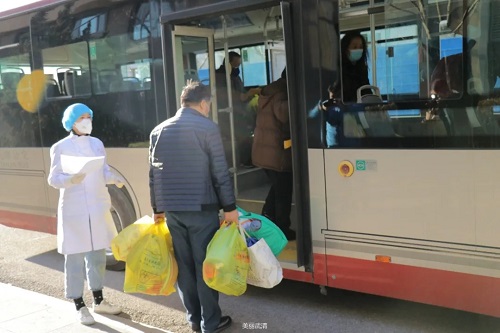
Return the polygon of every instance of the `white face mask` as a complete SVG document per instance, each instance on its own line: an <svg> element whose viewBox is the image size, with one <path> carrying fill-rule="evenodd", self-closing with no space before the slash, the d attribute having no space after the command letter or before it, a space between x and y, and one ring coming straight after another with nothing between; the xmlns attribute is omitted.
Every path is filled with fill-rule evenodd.
<svg viewBox="0 0 500 333"><path fill-rule="evenodd" d="M80 122L76 122L74 125L75 127L80 133L85 134L90 134L92 131L92 123L91 119L87 118L84 118L86 119L82 119Z"/></svg>

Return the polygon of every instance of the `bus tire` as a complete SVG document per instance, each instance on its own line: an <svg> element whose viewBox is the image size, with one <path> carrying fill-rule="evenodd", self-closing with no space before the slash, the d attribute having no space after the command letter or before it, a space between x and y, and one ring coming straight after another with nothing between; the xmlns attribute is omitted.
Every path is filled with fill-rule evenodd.
<svg viewBox="0 0 500 333"><path fill-rule="evenodd" d="M110 211L117 229L118 233L136 220L136 213L129 195L125 188L120 189L114 185L109 185L108 189L111 199L111 207ZM114 257L110 248L106 249L106 269L113 271L120 271L125 269L125 262L116 260Z"/></svg>

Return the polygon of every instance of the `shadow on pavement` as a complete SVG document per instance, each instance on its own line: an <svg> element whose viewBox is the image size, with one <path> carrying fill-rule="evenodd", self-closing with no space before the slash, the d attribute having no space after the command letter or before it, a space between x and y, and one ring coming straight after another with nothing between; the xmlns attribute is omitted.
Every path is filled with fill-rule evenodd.
<svg viewBox="0 0 500 333"><path fill-rule="evenodd" d="M122 323L125 327L133 328L141 332L148 333L160 333L171 332L165 330L145 325L140 323L132 322L130 316L123 313L117 316L115 315L98 315L104 317L105 317L109 320L116 322ZM104 324L97 321L94 325L90 326L93 328L97 328L105 332L112 333L122 333Z"/></svg>
<svg viewBox="0 0 500 333"><path fill-rule="evenodd" d="M56 249L27 258L26 260L35 264L58 271L63 275L64 269L64 256L58 253ZM176 292L168 296L156 296L134 293L133 294L129 293L123 294L143 300L144 300L184 312L185 310ZM123 293L124 277L124 271L110 271L106 270L105 287Z"/></svg>

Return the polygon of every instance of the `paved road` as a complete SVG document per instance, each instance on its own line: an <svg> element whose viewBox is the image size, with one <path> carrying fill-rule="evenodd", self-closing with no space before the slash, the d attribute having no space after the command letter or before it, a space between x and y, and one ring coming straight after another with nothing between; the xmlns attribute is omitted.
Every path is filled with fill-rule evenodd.
<svg viewBox="0 0 500 333"><path fill-rule="evenodd" d="M280 285L271 290L249 287L245 295L238 297L221 296L220 302L224 313L231 315L236 323L226 333L254 331L277 332L349 332L387 333L392 332L434 332L438 333L459 332L500 332L500 319L408 302L345 291L329 289L327 296L320 295L318 286L284 280ZM0 225L0 281L55 297L63 298L63 257L56 252L55 236L46 234L10 228ZM105 294L110 301L123 307L125 316L146 324L180 333L191 332L185 323L183 309L177 294L166 297L155 297L122 293L124 272L107 272ZM90 293L86 293L86 300L91 304ZM251 325L258 328L251 330ZM74 305L68 302L69 308Z"/></svg>

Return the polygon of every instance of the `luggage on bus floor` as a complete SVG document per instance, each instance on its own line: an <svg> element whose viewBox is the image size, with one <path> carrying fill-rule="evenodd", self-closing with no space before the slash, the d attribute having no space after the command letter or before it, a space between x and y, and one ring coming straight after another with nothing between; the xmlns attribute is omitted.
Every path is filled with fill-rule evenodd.
<svg viewBox="0 0 500 333"><path fill-rule="evenodd" d="M278 256L288 243L288 241L286 237L279 227L266 217L255 213L248 212L240 207L236 207L239 213L239 221L249 235L258 239L264 239L276 257ZM255 228L256 223L255 219L261 222L260 228Z"/></svg>

